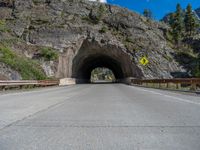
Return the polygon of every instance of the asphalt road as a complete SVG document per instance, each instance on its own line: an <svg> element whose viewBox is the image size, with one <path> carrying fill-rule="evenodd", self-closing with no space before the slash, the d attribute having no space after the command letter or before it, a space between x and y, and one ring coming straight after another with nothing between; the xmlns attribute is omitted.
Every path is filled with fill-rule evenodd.
<svg viewBox="0 0 200 150"><path fill-rule="evenodd" d="M60 87L24 92L0 94L0 150L200 150L200 97L196 96L186 95L165 91L128 86L121 84L90 84L86 85L80 85L65 87Z"/></svg>

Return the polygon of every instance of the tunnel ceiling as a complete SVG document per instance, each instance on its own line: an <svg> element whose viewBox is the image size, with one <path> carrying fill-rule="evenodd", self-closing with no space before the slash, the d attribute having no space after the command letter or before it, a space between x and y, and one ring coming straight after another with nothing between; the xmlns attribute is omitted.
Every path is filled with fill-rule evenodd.
<svg viewBox="0 0 200 150"><path fill-rule="evenodd" d="M98 43L99 42L85 40L73 60L72 71L72 77L81 80L89 81L90 79L92 70L98 67L104 67L109 69L112 70L117 80L118 79L122 79L128 77L136 77L138 72L137 68L134 64L131 59L131 56L126 53L122 50L118 48L114 47L110 45L103 46Z"/></svg>

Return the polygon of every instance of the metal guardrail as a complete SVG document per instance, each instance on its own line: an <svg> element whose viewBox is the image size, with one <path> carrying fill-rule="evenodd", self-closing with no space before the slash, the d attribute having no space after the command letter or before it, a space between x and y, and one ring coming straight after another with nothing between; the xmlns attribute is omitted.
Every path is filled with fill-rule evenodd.
<svg viewBox="0 0 200 150"><path fill-rule="evenodd" d="M199 86L200 86L200 78L176 78L174 79L131 79L131 83L137 85L139 85L149 87L154 87L158 88L171 89L169 88L175 85L175 89L181 89L189 86L189 90L192 91L197 91Z"/></svg>
<svg viewBox="0 0 200 150"><path fill-rule="evenodd" d="M143 86L147 87L160 88L166 89L170 89L174 88L178 90L183 88L188 87L190 91L197 91L200 86L200 78L178 78L174 79L131 79L131 84ZM4 89L3 90L8 88L17 87L21 88L27 86L41 87L50 86L54 86L59 85L60 81L58 80L0 80L0 89Z"/></svg>
<svg viewBox="0 0 200 150"><path fill-rule="evenodd" d="M0 80L0 87L2 90L13 87L17 87L21 88L27 86L43 87L48 86L54 86L59 85L59 80Z"/></svg>

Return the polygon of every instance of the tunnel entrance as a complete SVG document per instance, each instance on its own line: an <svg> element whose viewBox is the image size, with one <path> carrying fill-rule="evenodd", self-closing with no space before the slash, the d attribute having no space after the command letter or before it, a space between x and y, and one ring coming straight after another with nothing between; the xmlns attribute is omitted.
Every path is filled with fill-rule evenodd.
<svg viewBox="0 0 200 150"><path fill-rule="evenodd" d="M78 83L89 83L91 78L91 74L94 69L97 68L107 68L112 71L116 79L116 80L123 79L124 77L124 76L121 66L120 62L118 62L112 58L108 57L109 56L102 55L96 54L98 55L93 55L83 60L82 65L77 66L76 77L76 78L78 81Z"/></svg>
<svg viewBox="0 0 200 150"><path fill-rule="evenodd" d="M112 71L113 74L116 82L119 82L129 77L135 77L139 78L142 77L140 69L134 63L131 56L122 49L120 47L116 47L112 45L106 44L100 44L99 42L91 40L84 40L80 48L76 53L75 57L73 58L72 65L72 78L75 78L77 83L87 83L91 82L91 74L94 69L99 68L106 68Z"/></svg>
<svg viewBox="0 0 200 150"><path fill-rule="evenodd" d="M113 72L111 72L113 71L107 68L101 67L97 67L99 68L94 68L96 69L92 70L90 80L91 83L112 83L116 82L115 76Z"/></svg>

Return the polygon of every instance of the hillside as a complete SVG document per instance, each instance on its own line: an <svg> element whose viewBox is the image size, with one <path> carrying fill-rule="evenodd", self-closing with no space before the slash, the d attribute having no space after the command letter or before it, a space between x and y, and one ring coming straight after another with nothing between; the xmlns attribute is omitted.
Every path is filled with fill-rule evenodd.
<svg viewBox="0 0 200 150"><path fill-rule="evenodd" d="M199 77L200 75L200 33L200 29L195 31L197 32L192 36L190 37L184 36L185 34L184 32L182 37L182 43L178 51L177 52L177 59L184 67L189 72L193 75L197 77ZM199 23L200 25L200 18L199 20L200 14L200 8L199 8L194 11L194 14L196 18L196 22L197 24ZM174 12L172 12L163 17L164 18L160 21L167 23L165 24L169 24L170 20L170 15ZM182 15L184 17L181 19L184 19L185 12L184 14L184 11Z"/></svg>
<svg viewBox="0 0 200 150"><path fill-rule="evenodd" d="M14 0L13 2L8 0L3 0L0 4L0 77L11 79L41 79L49 77L52 78L59 78L68 77L70 73L69 69L80 44L87 40L96 43L96 46L105 47L112 53L112 47L116 47L129 55L133 65L137 68L135 71L140 72L143 78L167 78L178 77L187 75L186 70L180 65L176 59L176 51L166 38L169 28L166 24L152 21L126 9L111 5L85 1L81 0L22 0ZM148 56L150 63L146 66L139 65L139 59L143 56Z"/></svg>

